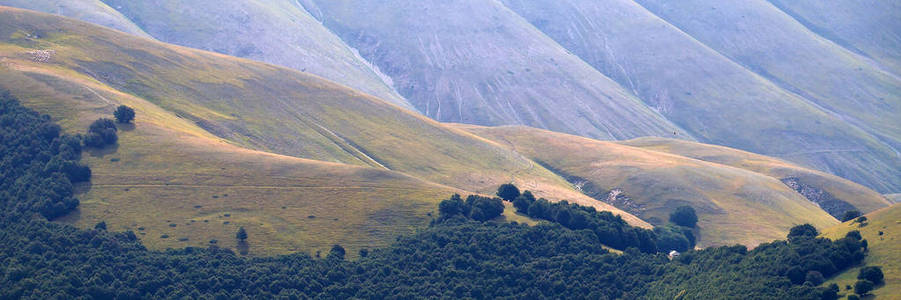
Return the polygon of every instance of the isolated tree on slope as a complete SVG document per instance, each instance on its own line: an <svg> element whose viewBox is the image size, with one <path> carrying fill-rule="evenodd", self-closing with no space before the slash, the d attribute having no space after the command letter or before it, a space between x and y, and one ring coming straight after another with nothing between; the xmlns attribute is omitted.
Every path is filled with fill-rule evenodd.
<svg viewBox="0 0 901 300"><path fill-rule="evenodd" d="M680 226L689 227L695 227L698 220L697 216L694 209L689 206L679 206L674 212L670 214L669 220L674 223Z"/></svg>
<svg viewBox="0 0 901 300"><path fill-rule="evenodd" d="M240 227L236 234L236 237L239 241L244 242L248 237L246 230L245 231L244 227Z"/></svg>
<svg viewBox="0 0 901 300"><path fill-rule="evenodd" d="M513 201L516 197L520 196L520 192L518 188L512 184L503 184L498 188L497 195L501 198L507 201Z"/></svg>
<svg viewBox="0 0 901 300"><path fill-rule="evenodd" d="M133 109L125 105L121 105L116 108L114 115L118 123L122 123L124 124L131 123L135 117L135 113Z"/></svg>

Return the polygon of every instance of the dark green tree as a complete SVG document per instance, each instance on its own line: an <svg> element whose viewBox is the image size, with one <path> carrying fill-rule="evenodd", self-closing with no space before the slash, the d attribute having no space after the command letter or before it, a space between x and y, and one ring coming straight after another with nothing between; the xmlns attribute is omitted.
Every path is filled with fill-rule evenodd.
<svg viewBox="0 0 901 300"><path fill-rule="evenodd" d="M85 145L90 147L101 148L107 145L111 145L116 143L118 139L117 134L117 128L114 121L106 118L102 118L93 122L89 127L88 132L84 138Z"/></svg>
<svg viewBox="0 0 901 300"><path fill-rule="evenodd" d="M103 230L103 231L107 230L107 226L105 222L104 221L98 222L100 223L95 224L94 229L97 230Z"/></svg>
<svg viewBox="0 0 901 300"><path fill-rule="evenodd" d="M805 277L805 282L809 282L813 284L813 286L817 286L823 283L825 280L824 276L818 271L808 271L808 272Z"/></svg>
<svg viewBox="0 0 901 300"><path fill-rule="evenodd" d="M852 220L860 216L861 216L861 212L857 210L849 210L844 213L841 219L842 222L844 222Z"/></svg>
<svg viewBox="0 0 901 300"><path fill-rule="evenodd" d="M674 212L670 214L669 218L670 222L678 225L692 228L696 226L698 219L694 209L690 206L681 206L676 208Z"/></svg>
<svg viewBox="0 0 901 300"><path fill-rule="evenodd" d="M127 124L133 121L135 117L135 111L130 107L124 105L120 105L114 112L114 116L119 123Z"/></svg>
<svg viewBox="0 0 901 300"><path fill-rule="evenodd" d="M865 295L871 291L873 290L874 284L872 281L867 280L863 279L865 280L859 280L855 283L854 288L855 293L859 295Z"/></svg>
<svg viewBox="0 0 901 300"><path fill-rule="evenodd" d="M345 249L341 246L337 244L334 244L330 250L328 256L327 254L327 259L331 259L344 260L346 253Z"/></svg>
<svg viewBox="0 0 901 300"><path fill-rule="evenodd" d="M242 227L244 226L240 227L236 234L236 238L241 242L245 242L248 237L248 235L244 227Z"/></svg>
<svg viewBox="0 0 901 300"><path fill-rule="evenodd" d="M863 279L868 280L877 285L883 282L884 276L882 269L878 266L866 266L861 268L857 279Z"/></svg>
<svg viewBox="0 0 901 300"><path fill-rule="evenodd" d="M516 197L520 196L520 191L515 185L511 184L502 184L498 189L497 196L507 201L513 201Z"/></svg>
<svg viewBox="0 0 901 300"><path fill-rule="evenodd" d="M465 205L460 195L458 194L453 194L450 199L444 200L439 203L439 218L444 219L449 218L456 215L460 215L465 213L464 208Z"/></svg>
<svg viewBox="0 0 901 300"><path fill-rule="evenodd" d="M802 225L798 225L791 228L789 233L787 236L789 242L793 242L802 238L813 238L817 236L818 232L815 227L809 224L804 224Z"/></svg>

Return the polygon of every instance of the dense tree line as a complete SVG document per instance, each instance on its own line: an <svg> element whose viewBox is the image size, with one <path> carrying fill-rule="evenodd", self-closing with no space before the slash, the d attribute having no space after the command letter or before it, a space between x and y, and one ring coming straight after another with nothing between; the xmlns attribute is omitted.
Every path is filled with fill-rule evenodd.
<svg viewBox="0 0 901 300"><path fill-rule="evenodd" d="M615 249L623 250L630 247L634 247L645 253L656 253L658 249L656 242L657 238L653 231L631 226L618 215L614 215L607 211L598 211L591 207L583 206L562 201L553 203L542 198L536 200L530 191L526 191L512 199L517 212L536 219L552 221L572 230L588 230L596 234L600 242Z"/></svg>
<svg viewBox="0 0 901 300"><path fill-rule="evenodd" d="M835 287L817 288L813 282L860 262L866 251L866 242L853 233L836 242L818 238L812 226L799 226L791 231L788 242L778 240L749 251L744 246L722 247L686 252L671 262L664 254L642 249L638 231L653 243L653 231L631 227L617 216L566 203L551 204L522 193L529 204L542 219L551 220L534 226L512 223L483 222L502 213L501 199L478 197L453 197L439 207L441 215L427 228L414 235L400 237L391 246L362 253L358 261L345 261L345 249L336 244L325 258L315 258L303 253L273 257L247 258L217 247L154 251L146 250L133 232L108 232L104 223L86 230L47 221L79 203L72 196L72 176L62 168L47 167L54 158L68 162L77 162L76 138L63 137L49 119L24 108L4 94L0 106L2 180L0 233L0 298L54 299L59 298L109 299L172 298L216 299L272 298L377 299L419 298L628 299L718 298L765 299L834 299ZM609 252L602 246L617 240L625 250L621 255ZM881 279L881 273L868 269L861 282ZM62 206L48 214L47 207L56 207L58 202ZM617 235L614 239L598 232Z"/></svg>
<svg viewBox="0 0 901 300"><path fill-rule="evenodd" d="M18 218L38 213L47 218L52 219L66 214L78 206L78 201L73 194L73 183L88 181L92 173L89 168L78 163L82 150L80 137L75 136L61 135L61 128L52 122L48 116L39 114L24 107L7 92L0 92L0 156L0 208L5 218Z"/></svg>
<svg viewBox="0 0 901 300"><path fill-rule="evenodd" d="M470 195L464 202L460 195L456 194L450 198L439 203L439 222L450 218L457 217L471 218L477 221L485 221L493 219L499 216L503 213L504 207L503 202L498 198L491 198L475 195Z"/></svg>

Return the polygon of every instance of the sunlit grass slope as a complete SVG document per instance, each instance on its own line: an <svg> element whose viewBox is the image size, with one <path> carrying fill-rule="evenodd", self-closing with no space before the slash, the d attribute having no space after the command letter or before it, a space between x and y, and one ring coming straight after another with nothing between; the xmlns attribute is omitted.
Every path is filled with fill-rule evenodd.
<svg viewBox="0 0 901 300"><path fill-rule="evenodd" d="M206 247L214 239L219 247L236 248L235 232L242 225L249 233L249 252L253 255L281 254L297 251L326 251L336 242L355 252L358 248L384 246L398 235L408 233L428 223L437 202L460 190L423 181L393 171L302 159L244 149L218 139L192 123L139 98L119 92L85 78L60 76L33 71L16 71L0 68L0 87L12 90L28 106L50 114L62 124L68 133L81 133L94 118L105 116L119 103L136 108L138 118L135 126L122 126L118 146L108 149L87 151L83 156L94 172L91 184L80 188L80 210L62 220L83 227L90 227L101 221L107 222L113 230L133 230L148 247L156 249L192 246Z"/></svg>
<svg viewBox="0 0 901 300"><path fill-rule="evenodd" d="M780 179L791 177L798 178L801 182L821 189L833 195L838 199L848 202L864 213L883 208L891 204L885 197L872 190L861 185L833 175L801 167L779 159L726 147L664 138L653 138L649 137L618 142L625 145L643 148L660 152L664 152L744 169L763 174Z"/></svg>
<svg viewBox="0 0 901 300"><path fill-rule="evenodd" d="M19 69L36 68L70 76L88 77L119 91L143 98L225 140L252 149L311 159L377 167L399 171L431 181L477 192L489 192L501 183L518 180L538 186L546 185L567 188L563 180L515 153L462 131L446 127L425 117L308 74L251 61L144 40L80 22L12 9L4 9L0 32L3 52L9 63ZM27 53L38 48L56 51L49 63L32 62Z"/></svg>
<svg viewBox="0 0 901 300"><path fill-rule="evenodd" d="M885 285L871 292L876 295L876 299L896 299L901 293L901 204L896 204L890 207L878 210L865 215L868 220L865 226L851 221L847 222L822 230L821 235L833 239L842 238L848 231L858 230L863 238L868 241L869 252L864 262L865 265L876 266L881 266L885 275ZM829 280L825 284L837 283L846 294L850 292L844 290L846 285L853 285L859 272L860 267L850 269Z"/></svg>
<svg viewBox="0 0 901 300"><path fill-rule="evenodd" d="M605 200L610 190L620 189L632 201L616 203L620 207L655 225L666 224L670 212L680 205L691 205L699 214L699 245L703 247L738 243L752 246L762 242L783 238L791 226L808 222L822 228L838 222L817 206L789 188L777 178L745 169L652 150L525 127L498 127L494 128L461 125L461 127L486 138L491 139L543 164L580 186L588 193Z"/></svg>
<svg viewBox="0 0 901 300"><path fill-rule="evenodd" d="M251 253L267 254L326 249L336 242L353 249L384 244L396 235L426 224L437 202L455 192L492 193L500 183L512 182L553 200L566 200L617 212L634 225L649 226L640 219L579 193L565 180L520 155L494 143L313 76L260 63L145 40L81 22L10 8L0 8L0 87L10 90L30 107L52 115L68 132L79 133L95 118L109 115L116 104L134 106L139 117L135 128L123 128L118 148L86 154L85 159L95 172L93 183L80 197L83 201L80 213L66 219L86 228L103 219L113 228L144 232L143 239L153 248L206 245L215 238L221 246L233 247L236 226L246 226L251 235ZM43 60L36 51L47 51L49 59Z"/></svg>

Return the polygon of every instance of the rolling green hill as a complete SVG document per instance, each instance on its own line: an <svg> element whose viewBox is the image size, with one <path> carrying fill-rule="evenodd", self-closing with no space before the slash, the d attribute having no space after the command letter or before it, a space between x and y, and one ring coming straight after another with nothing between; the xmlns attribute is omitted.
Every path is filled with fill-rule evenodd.
<svg viewBox="0 0 901 300"><path fill-rule="evenodd" d="M67 131L78 132L99 115L107 115L120 103L135 107L139 114L136 129L123 131L119 148L93 154L87 159L97 178L83 196L82 212L69 220L85 227L104 219L114 228L144 228L150 246L202 245L215 238L228 245L236 225L243 225L258 236L256 253L281 253L298 249L322 249L337 241L356 247L378 245L394 238L396 234L425 224L435 202L456 191L491 193L501 183L512 182L555 200L564 199L616 212L635 225L648 226L645 222L577 192L565 180L516 153L458 129L448 127L388 103L307 74L259 63L165 44L123 34L81 22L4 7L0 12L0 87L10 90L27 105L58 118Z"/></svg>
<svg viewBox="0 0 901 300"><path fill-rule="evenodd" d="M890 207L878 210L865 215L868 220L865 226L851 221L847 222L822 230L821 236L833 239L842 238L848 231L858 230L863 238L868 241L869 252L863 264L871 266L881 266L885 276L885 285L876 289L873 293L877 299L893 299L901 294L901 205L896 204ZM861 268L857 267L847 270L823 284L837 283L843 290L846 285L853 285Z"/></svg>
<svg viewBox="0 0 901 300"><path fill-rule="evenodd" d="M546 34L600 71L631 91L647 104L684 129L699 141L731 147L783 158L827 171L850 167L854 172L838 172L847 176L854 175L867 185L892 186L900 165L896 153L879 142L878 138L848 123L846 119L834 115L738 64L632 1L605 1L604 5L582 0L544 1L506 0L505 4ZM689 10L679 5L673 5L672 10ZM704 20L713 18L692 16L692 20ZM885 115L879 122L893 122ZM873 164L874 161L890 162L886 164Z"/></svg>
<svg viewBox="0 0 901 300"><path fill-rule="evenodd" d="M637 139L619 142L620 144L673 154L744 169L779 179L794 178L800 183L814 187L852 205L863 213L869 212L886 207L892 203L883 196L861 185L833 175L801 167L778 159L726 147L671 139L657 138L641 138ZM838 215L844 211L837 211Z"/></svg>
<svg viewBox="0 0 901 300"><path fill-rule="evenodd" d="M460 125L464 129L507 146L554 171L579 187L587 194L625 210L655 225L664 224L672 210L681 205L691 205L699 214L699 245L703 247L736 244L754 245L784 236L792 225L809 222L820 228L830 226L838 222L815 204L779 180L786 176L795 176L807 184L827 191L836 197L867 211L888 206L886 199L872 191L843 179L799 167L776 159L753 155L739 150L668 139L641 140L621 143L600 141L570 135L523 127L483 127ZM666 147L676 149L697 148L698 159L657 150ZM647 148L637 147L630 144L640 144Z"/></svg>
<svg viewBox="0 0 901 300"><path fill-rule="evenodd" d="M10 88L30 106L49 113L60 120L67 132L82 132L93 119L108 115L115 105L124 104L134 107L139 115L135 126L121 128L118 146L112 149L88 151L83 159L93 170L92 185L81 188L81 204L78 212L63 219L80 227L90 227L103 220L115 230L131 230L139 234L145 245L157 249L191 246L205 247L214 239L220 247L235 248L234 233L240 225L249 231L249 253L256 255L282 254L298 251L326 251L336 242L353 249L385 245L398 234L409 233L416 227L426 224L437 200L459 190L430 183L391 171L301 159L239 148L210 134L195 124L142 99L115 90L84 77L1 69L0 86Z"/></svg>

